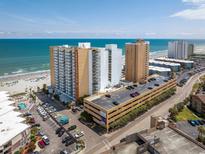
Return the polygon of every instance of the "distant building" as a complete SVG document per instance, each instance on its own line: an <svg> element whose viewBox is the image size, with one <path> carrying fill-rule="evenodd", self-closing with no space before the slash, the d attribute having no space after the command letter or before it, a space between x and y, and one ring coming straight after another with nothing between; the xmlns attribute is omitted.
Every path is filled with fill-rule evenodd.
<svg viewBox="0 0 205 154"><path fill-rule="evenodd" d="M69 98L74 100L85 95L90 95L104 90L106 87L115 85L119 83L121 77L122 61L122 50L116 47L118 46L113 44L108 45L104 48L95 47L91 47L90 43L79 43L78 47L68 46L69 45L61 46L55 46L50 48L51 78L51 84L54 89L65 98L65 100Z"/></svg>
<svg viewBox="0 0 205 154"><path fill-rule="evenodd" d="M179 63L175 63L162 61L154 60L150 59L149 61L149 65L151 66L155 66L169 68L174 72L179 72L180 70L181 65Z"/></svg>
<svg viewBox="0 0 205 154"><path fill-rule="evenodd" d="M188 47L188 57L194 54L194 44L189 44Z"/></svg>
<svg viewBox="0 0 205 154"><path fill-rule="evenodd" d="M161 76L167 76L167 77L171 75L171 69L169 68L154 66L149 66L149 75L155 74L159 74Z"/></svg>
<svg viewBox="0 0 205 154"><path fill-rule="evenodd" d="M134 43L126 43L125 63L125 79L129 81L135 82L145 82L148 76L149 72L149 61L148 63L149 57L149 42L146 42L142 40L140 40Z"/></svg>
<svg viewBox="0 0 205 154"><path fill-rule="evenodd" d="M6 92L0 92L0 154L12 154L20 149L20 147L23 147L28 143L30 135L30 126L26 124L25 123L26 119L21 117L21 113L16 111L15 112L16 108L13 101L9 100L9 94Z"/></svg>
<svg viewBox="0 0 205 154"><path fill-rule="evenodd" d="M180 66L183 67L185 69L189 69L193 68L194 64L194 61L187 60L177 59L167 58L162 57L154 59L157 61L167 62L174 63L182 65Z"/></svg>
<svg viewBox="0 0 205 154"><path fill-rule="evenodd" d="M191 98L191 108L197 112L201 114L205 114L205 95L203 94L198 94L196 95L192 95Z"/></svg>
<svg viewBox="0 0 205 154"><path fill-rule="evenodd" d="M189 43L185 41L181 40L180 41L176 41L170 42L168 44L168 58L181 59L186 59L193 54L194 46L195 45L191 44L189 46Z"/></svg>

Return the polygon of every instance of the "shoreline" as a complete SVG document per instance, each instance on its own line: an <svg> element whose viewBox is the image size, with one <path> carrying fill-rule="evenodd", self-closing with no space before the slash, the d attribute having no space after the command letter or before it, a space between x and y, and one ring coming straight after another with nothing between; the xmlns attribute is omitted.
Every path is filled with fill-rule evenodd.
<svg viewBox="0 0 205 154"><path fill-rule="evenodd" d="M41 88L43 87L43 84L50 85L50 71L48 70L45 70L41 71L31 72L25 73L12 75L2 76L0 78L0 90L3 91L7 91L12 95L24 92L31 90L37 91L38 87Z"/></svg>
<svg viewBox="0 0 205 154"><path fill-rule="evenodd" d="M16 80L18 78L22 78L23 77L24 78L31 77L31 75L35 75L33 76L37 75L50 74L50 70L41 70L39 71L29 72L16 74L12 74L0 76L0 82L2 82L3 80L3 82L8 80L9 81L13 79L14 80Z"/></svg>

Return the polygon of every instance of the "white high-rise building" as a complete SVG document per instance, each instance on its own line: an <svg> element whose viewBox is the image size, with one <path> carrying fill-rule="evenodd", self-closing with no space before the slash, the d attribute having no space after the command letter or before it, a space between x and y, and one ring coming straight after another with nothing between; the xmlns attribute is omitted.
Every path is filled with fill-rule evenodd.
<svg viewBox="0 0 205 154"><path fill-rule="evenodd" d="M193 51L189 51L192 50L194 49L194 47L192 48L190 48L190 44L188 42L181 40L180 41L176 41L170 42L168 44L168 58L181 59L186 59L193 54Z"/></svg>
<svg viewBox="0 0 205 154"><path fill-rule="evenodd" d="M108 74L109 72L108 76L109 84L112 86L118 84L121 78L122 66L122 50L117 48L117 45L115 44L108 44L110 45L106 45L106 50L108 50Z"/></svg>
<svg viewBox="0 0 205 154"><path fill-rule="evenodd" d="M118 46L114 44L107 45L103 48L95 47L91 47L90 43L79 43L78 47L68 46L69 45L51 47L50 50L51 54L50 58L51 64L51 84L54 89L59 93L73 99L76 99L85 95L90 95L99 92L104 91L108 87L118 84L121 78L122 62L122 50L116 47Z"/></svg>

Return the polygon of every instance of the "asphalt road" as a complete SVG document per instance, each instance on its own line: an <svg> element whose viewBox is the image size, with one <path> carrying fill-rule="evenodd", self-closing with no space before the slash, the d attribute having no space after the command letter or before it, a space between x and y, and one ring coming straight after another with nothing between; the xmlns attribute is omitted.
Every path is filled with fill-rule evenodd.
<svg viewBox="0 0 205 154"><path fill-rule="evenodd" d="M184 100L191 92L193 84L196 83L200 76L205 74L205 72L201 72L203 73L199 73L191 77L183 87L178 87L175 95L158 105L154 107L150 110L141 116L136 119L135 121L131 122L127 125L119 130L110 134L106 134L105 137L106 138L99 143L94 145L93 146L93 147L85 150L84 153L89 154L98 154L108 149L112 146L118 143L119 143L120 140L128 135L142 130L147 129L150 127L150 116L155 115L160 115L165 117L169 115L168 110L172 107L179 102Z"/></svg>

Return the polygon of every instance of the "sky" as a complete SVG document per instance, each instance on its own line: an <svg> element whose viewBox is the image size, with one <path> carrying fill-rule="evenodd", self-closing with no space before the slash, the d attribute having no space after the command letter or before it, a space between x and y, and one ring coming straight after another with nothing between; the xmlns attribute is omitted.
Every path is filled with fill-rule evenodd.
<svg viewBox="0 0 205 154"><path fill-rule="evenodd" d="M197 38L201 39L205 38L205 0L0 0L0 38L57 38L55 37L64 38L140 38L191 38Z"/></svg>

